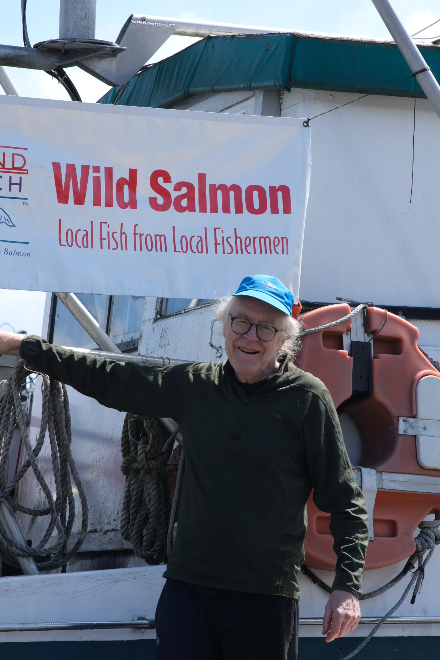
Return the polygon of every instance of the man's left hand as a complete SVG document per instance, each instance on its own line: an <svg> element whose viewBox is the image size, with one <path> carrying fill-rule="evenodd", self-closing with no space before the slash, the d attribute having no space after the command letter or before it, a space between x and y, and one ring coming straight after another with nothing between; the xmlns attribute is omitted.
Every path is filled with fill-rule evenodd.
<svg viewBox="0 0 440 660"><path fill-rule="evenodd" d="M361 617L359 601L353 594L340 590L334 590L327 603L323 623L323 629L322 634L326 636L326 642L330 642L337 638L341 638L356 628Z"/></svg>

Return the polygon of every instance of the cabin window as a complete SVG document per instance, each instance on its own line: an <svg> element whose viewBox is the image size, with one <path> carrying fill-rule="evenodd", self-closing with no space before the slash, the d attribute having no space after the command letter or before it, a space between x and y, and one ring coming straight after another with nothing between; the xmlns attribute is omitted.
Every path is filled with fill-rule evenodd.
<svg viewBox="0 0 440 660"><path fill-rule="evenodd" d="M128 350L131 348L137 348L140 337L145 299L145 297L135 296L127 296L120 295L111 297L111 302L109 324L109 334L112 340L123 350Z"/></svg>
<svg viewBox="0 0 440 660"><path fill-rule="evenodd" d="M98 322L100 326L111 338L121 351L136 349L139 343L145 298L136 296L113 296L89 294L76 294L78 298ZM53 294L51 321L49 336L49 341L57 345L80 348L97 349L96 344L62 303Z"/></svg>
<svg viewBox="0 0 440 660"><path fill-rule="evenodd" d="M159 301L159 317L166 317L178 313L182 313L202 306L214 302L213 300L207 299L190 299L168 298L161 298Z"/></svg>

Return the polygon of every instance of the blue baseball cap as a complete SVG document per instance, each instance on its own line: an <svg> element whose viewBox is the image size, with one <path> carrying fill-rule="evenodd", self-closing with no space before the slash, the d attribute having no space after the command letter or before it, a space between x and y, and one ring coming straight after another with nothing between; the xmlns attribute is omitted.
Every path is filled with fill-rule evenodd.
<svg viewBox="0 0 440 660"><path fill-rule="evenodd" d="M290 290L278 279L273 276L258 274L245 277L240 284L237 290L233 295L236 296L246 296L255 298L263 301L267 303L288 315L292 315L292 308L294 304L294 299Z"/></svg>

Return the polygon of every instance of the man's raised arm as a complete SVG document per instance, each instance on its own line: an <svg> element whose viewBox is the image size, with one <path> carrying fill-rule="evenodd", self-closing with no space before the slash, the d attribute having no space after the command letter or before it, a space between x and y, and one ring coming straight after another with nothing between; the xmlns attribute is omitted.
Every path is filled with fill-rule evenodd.
<svg viewBox="0 0 440 660"><path fill-rule="evenodd" d="M26 336L0 331L0 354L15 350L19 350L21 356L32 370L46 374L61 382L71 386L79 392L96 400L104 406L142 416L163 417L170 417L178 421L186 408L191 404L191 393L188 389L187 382L191 377L188 373L188 365L159 368L140 365L130 362L119 362L52 345L38 336Z"/></svg>

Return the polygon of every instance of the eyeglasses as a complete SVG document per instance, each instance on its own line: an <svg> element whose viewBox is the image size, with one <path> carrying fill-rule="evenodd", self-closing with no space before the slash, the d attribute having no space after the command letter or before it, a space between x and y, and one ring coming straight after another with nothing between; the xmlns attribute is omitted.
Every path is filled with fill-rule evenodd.
<svg viewBox="0 0 440 660"><path fill-rule="evenodd" d="M240 317L231 317L231 328L234 333L241 335L247 334L254 325L255 327L257 336L261 341L268 342L272 341L279 330L269 325L252 323L248 320Z"/></svg>

